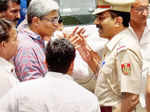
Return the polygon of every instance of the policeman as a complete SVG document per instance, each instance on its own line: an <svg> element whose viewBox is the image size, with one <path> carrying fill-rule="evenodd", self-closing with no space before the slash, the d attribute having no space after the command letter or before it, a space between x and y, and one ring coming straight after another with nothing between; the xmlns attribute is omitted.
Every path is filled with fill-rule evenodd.
<svg viewBox="0 0 150 112"><path fill-rule="evenodd" d="M137 38L133 37L129 29L128 28L130 17L129 10L130 12L130 7L134 0L100 0L97 7L99 7L92 13L97 16L95 21L94 22L98 28L100 38L101 37L106 38L110 41L106 44L104 48L103 57L101 65L101 69L99 73L96 85L95 93L98 97L101 109L102 112L131 112L136 106L139 101L138 98L140 92L141 86L140 88L141 81L142 57L140 51L140 47L139 47Z"/></svg>

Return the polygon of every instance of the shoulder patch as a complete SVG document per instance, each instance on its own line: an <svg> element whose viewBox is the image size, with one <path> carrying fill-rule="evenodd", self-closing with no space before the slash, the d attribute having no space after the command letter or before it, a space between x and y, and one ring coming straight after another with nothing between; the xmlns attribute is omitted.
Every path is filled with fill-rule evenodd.
<svg viewBox="0 0 150 112"><path fill-rule="evenodd" d="M123 63L125 64L121 64L121 68L124 75L130 75L131 71L131 64L129 63Z"/></svg>

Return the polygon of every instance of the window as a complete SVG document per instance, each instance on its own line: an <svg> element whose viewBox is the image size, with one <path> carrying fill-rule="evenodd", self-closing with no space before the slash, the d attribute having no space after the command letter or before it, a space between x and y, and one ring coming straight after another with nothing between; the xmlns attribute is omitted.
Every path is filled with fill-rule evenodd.
<svg viewBox="0 0 150 112"><path fill-rule="evenodd" d="M59 4L60 8L60 15L61 15L63 19L64 25L77 25L81 24L79 25L88 24L92 24L95 18L92 14L92 13L94 10L96 6L96 0L57 0Z"/></svg>

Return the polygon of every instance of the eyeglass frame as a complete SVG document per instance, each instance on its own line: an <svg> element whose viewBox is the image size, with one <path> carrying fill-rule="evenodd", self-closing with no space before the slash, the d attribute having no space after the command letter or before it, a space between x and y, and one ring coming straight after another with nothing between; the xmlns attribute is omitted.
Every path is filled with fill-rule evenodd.
<svg viewBox="0 0 150 112"><path fill-rule="evenodd" d="M56 23L60 23L59 24L63 22L62 17L60 16L56 17L53 17L49 18L43 17L39 18L42 20L46 20L54 24Z"/></svg>
<svg viewBox="0 0 150 112"><path fill-rule="evenodd" d="M138 12L143 12L144 10L149 11L149 6L145 6L135 7L132 6L131 8Z"/></svg>

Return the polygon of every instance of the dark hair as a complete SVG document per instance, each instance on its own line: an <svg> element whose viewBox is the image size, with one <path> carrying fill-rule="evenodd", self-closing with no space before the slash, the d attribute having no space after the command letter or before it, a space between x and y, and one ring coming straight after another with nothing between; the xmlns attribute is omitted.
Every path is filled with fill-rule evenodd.
<svg viewBox="0 0 150 112"><path fill-rule="evenodd" d="M8 41L9 37L9 31L10 31L12 27L12 23L11 22L4 19L0 19L0 42L4 41Z"/></svg>
<svg viewBox="0 0 150 112"><path fill-rule="evenodd" d="M8 8L8 2L10 1L14 2L18 4L20 4L20 0L0 0L0 12L6 11Z"/></svg>
<svg viewBox="0 0 150 112"><path fill-rule="evenodd" d="M124 27L128 27L129 25L130 17L130 13L128 12L123 12L110 10L110 13L113 19L114 18L120 16L123 18L123 23Z"/></svg>
<svg viewBox="0 0 150 112"><path fill-rule="evenodd" d="M48 66L48 70L51 71L63 73L67 73L68 70L71 64L75 57L75 49L74 47L68 40L64 39L55 39L54 41L50 41L47 46L46 53L46 59Z"/></svg>
<svg viewBox="0 0 150 112"><path fill-rule="evenodd" d="M8 2L10 1L14 2L18 4L20 4L20 0L0 0L0 12L6 11L8 8Z"/></svg>
<svg viewBox="0 0 150 112"><path fill-rule="evenodd" d="M28 7L31 1L32 0L27 0L27 7Z"/></svg>
<svg viewBox="0 0 150 112"><path fill-rule="evenodd" d="M20 0L9 0L18 4L20 4Z"/></svg>

